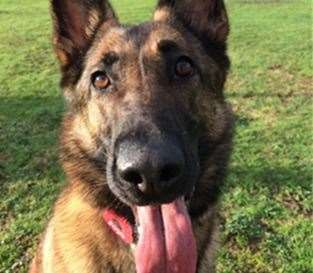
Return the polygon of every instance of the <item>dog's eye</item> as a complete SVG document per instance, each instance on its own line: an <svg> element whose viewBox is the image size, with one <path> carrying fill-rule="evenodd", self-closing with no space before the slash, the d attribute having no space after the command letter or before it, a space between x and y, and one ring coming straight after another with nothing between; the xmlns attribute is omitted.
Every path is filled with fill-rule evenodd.
<svg viewBox="0 0 313 273"><path fill-rule="evenodd" d="M193 75L195 71L194 65L191 59L185 56L183 56L178 59L175 66L175 74L180 77L189 77Z"/></svg>
<svg viewBox="0 0 313 273"><path fill-rule="evenodd" d="M97 72L95 72L92 76L92 83L95 88L100 91L102 91L106 89L110 86L111 82L109 78L105 72L99 71Z"/></svg>

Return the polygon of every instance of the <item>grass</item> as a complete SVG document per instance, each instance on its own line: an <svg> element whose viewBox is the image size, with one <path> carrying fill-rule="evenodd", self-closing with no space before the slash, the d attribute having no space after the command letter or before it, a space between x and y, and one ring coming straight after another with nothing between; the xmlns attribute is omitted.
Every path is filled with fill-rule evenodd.
<svg viewBox="0 0 313 273"><path fill-rule="evenodd" d="M218 273L313 273L312 170L312 35L311 31L312 15L309 1L270 1L254 1L232 0L228 5L232 28L230 40L230 53L233 65L226 90L229 101L233 104L237 117L237 129L230 173L221 205L221 247L218 254ZM51 206L64 182L62 171L57 162L57 136L63 110L63 104L58 85L58 70L50 45L51 28L47 1L23 0L1 0L0 7L0 207L0 272L25 272L34 250L38 237L48 219ZM136 22L150 18L154 1L114 0L115 5L123 22Z"/></svg>

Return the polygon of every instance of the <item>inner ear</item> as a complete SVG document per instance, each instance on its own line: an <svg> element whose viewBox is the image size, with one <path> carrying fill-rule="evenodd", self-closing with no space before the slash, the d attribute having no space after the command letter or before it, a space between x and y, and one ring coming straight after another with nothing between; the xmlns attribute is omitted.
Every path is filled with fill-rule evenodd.
<svg viewBox="0 0 313 273"><path fill-rule="evenodd" d="M91 43L100 25L106 23L108 28L119 23L112 8L108 1L104 0L51 0L52 10L52 14L54 26L54 47L60 62L63 67L68 65L80 55L85 52Z"/></svg>
<svg viewBox="0 0 313 273"><path fill-rule="evenodd" d="M178 20L189 30L202 39L210 40L221 43L225 43L229 32L229 24L226 9L223 0L160 0L154 14L154 20L171 22Z"/></svg>

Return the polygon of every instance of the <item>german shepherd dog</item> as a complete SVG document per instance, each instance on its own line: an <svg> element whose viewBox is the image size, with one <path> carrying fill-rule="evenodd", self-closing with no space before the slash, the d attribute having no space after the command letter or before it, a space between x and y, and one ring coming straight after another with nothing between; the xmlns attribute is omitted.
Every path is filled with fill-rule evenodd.
<svg viewBox="0 0 313 273"><path fill-rule="evenodd" d="M214 273L214 253L217 229L217 205L231 149L233 114L223 95L223 88L230 63L226 53L226 42L229 30L228 20L223 0L159 0L152 21L133 26L121 26L110 4L105 0L51 0L54 31L53 42L55 51L60 63L62 76L61 83L67 103L67 112L64 117L60 142L61 159L68 183L58 199L30 270L32 273Z"/></svg>

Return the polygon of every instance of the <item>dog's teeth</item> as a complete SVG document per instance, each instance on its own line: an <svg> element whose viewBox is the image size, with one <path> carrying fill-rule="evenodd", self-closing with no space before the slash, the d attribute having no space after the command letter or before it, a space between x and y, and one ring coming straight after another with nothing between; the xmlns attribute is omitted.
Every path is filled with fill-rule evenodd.
<svg viewBox="0 0 313 273"><path fill-rule="evenodd" d="M137 244L133 243L130 245L131 251L133 251L134 253L136 246L136 245Z"/></svg>
<svg viewBox="0 0 313 273"><path fill-rule="evenodd" d="M142 228L139 224L137 227L137 232L139 237L140 236L142 232Z"/></svg>

